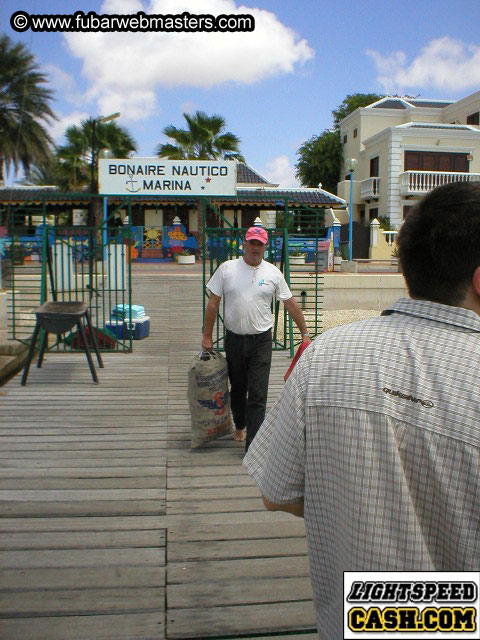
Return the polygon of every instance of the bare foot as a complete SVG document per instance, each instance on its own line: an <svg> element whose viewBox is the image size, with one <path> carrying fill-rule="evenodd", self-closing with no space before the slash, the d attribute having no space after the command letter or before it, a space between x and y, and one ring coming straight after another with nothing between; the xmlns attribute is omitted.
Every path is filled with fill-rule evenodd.
<svg viewBox="0 0 480 640"><path fill-rule="evenodd" d="M244 442L246 439L246 430L244 429L235 429L233 436L234 441L239 442Z"/></svg>

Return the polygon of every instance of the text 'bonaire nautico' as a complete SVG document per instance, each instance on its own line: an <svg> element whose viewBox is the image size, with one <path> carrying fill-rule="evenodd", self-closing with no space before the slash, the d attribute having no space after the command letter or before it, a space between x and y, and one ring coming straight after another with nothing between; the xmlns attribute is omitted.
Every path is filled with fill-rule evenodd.
<svg viewBox="0 0 480 640"><path fill-rule="evenodd" d="M236 195L236 173L237 163L232 161L187 161L159 160L152 158L130 158L126 159L99 159L99 193L106 195L113 194L146 194L185 193L191 196L196 195Z"/></svg>

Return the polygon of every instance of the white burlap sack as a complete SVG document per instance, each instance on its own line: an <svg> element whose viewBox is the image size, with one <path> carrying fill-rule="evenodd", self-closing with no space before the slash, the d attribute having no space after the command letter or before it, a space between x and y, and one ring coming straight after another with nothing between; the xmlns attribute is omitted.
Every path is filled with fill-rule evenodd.
<svg viewBox="0 0 480 640"><path fill-rule="evenodd" d="M191 415L191 448L197 448L208 442L233 433L233 428L230 409L230 395L228 389L228 374L226 358L218 352L200 352L192 361L189 372L188 398Z"/></svg>

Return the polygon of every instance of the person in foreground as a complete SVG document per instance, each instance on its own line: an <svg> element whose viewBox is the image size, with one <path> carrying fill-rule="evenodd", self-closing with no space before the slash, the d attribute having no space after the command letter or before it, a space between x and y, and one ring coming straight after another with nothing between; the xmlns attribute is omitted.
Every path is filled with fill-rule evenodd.
<svg viewBox="0 0 480 640"><path fill-rule="evenodd" d="M212 333L222 295L225 299L225 310L224 323L226 330L224 343L231 387L231 408L236 429L233 437L240 442L245 440L247 450L265 417L272 349L272 332L273 320L271 306L274 293L281 300L301 332L303 341L310 342L302 311L292 295L280 270L263 259L268 239L268 233L262 227L251 227L246 231L243 257L222 263L206 285L210 295L205 314L202 342L203 349L210 351L213 347Z"/></svg>
<svg viewBox="0 0 480 640"><path fill-rule="evenodd" d="M399 255L410 298L402 298L377 317L330 330L319 337L306 349L245 457L243 463L260 488L267 509L286 511L305 518L310 568L319 637L326 640L343 639L343 571L478 571L480 567L480 401L478 377L480 366L480 183L457 183L438 188L427 195L408 216L398 234Z"/></svg>

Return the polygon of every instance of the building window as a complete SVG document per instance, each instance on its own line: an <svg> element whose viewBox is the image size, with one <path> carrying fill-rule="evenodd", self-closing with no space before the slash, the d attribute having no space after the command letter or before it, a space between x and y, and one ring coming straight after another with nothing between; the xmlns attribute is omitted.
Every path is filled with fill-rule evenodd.
<svg viewBox="0 0 480 640"><path fill-rule="evenodd" d="M466 123L472 125L479 125L480 123L480 112L476 111L478 112L471 114L467 117Z"/></svg>
<svg viewBox="0 0 480 640"><path fill-rule="evenodd" d="M403 220L405 220L408 215L413 207L411 206L403 206L402 212L403 216Z"/></svg>
<svg viewBox="0 0 480 640"><path fill-rule="evenodd" d="M163 210L163 224L166 226L172 226L174 218L177 216L180 217L181 225L185 226L188 234L188 207L177 206L173 205L174 206L166 206ZM210 226L223 226L217 222L217 224L213 224ZM215 221L219 220L215 214Z"/></svg>
<svg viewBox="0 0 480 640"><path fill-rule="evenodd" d="M379 175L379 157L377 156L375 157L370 159L370 177L378 177Z"/></svg>
<svg viewBox="0 0 480 640"><path fill-rule="evenodd" d="M376 208L371 208L369 211L369 220L370 222L376 218L378 218L378 207L374 207Z"/></svg>
<svg viewBox="0 0 480 640"><path fill-rule="evenodd" d="M218 215L215 210L214 210L209 207L206 210L206 223L207 227L216 228L222 228L224 225L224 221ZM164 220L165 218L165 212L164 214Z"/></svg>
<svg viewBox="0 0 480 640"><path fill-rule="evenodd" d="M251 207L247 206L242 209L241 214L241 226L244 228L248 228L252 226L256 218L260 216L260 209L256 207Z"/></svg>
<svg viewBox="0 0 480 640"><path fill-rule="evenodd" d="M343 144L346 144L347 142L347 134L345 134L343 138Z"/></svg>
<svg viewBox="0 0 480 640"><path fill-rule="evenodd" d="M357 130L357 128L354 128L353 133L353 138L356 138L358 133Z"/></svg>
<svg viewBox="0 0 480 640"><path fill-rule="evenodd" d="M459 153L422 152L406 151L404 159L404 170L423 171L456 172L469 173L469 168L467 154Z"/></svg>

